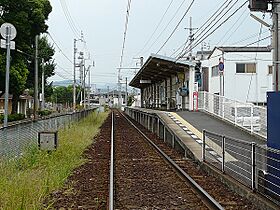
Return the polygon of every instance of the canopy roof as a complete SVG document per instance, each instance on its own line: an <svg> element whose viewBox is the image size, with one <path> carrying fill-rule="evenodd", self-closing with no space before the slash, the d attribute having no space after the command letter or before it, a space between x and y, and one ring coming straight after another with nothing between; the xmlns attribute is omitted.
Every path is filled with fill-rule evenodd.
<svg viewBox="0 0 280 210"><path fill-rule="evenodd" d="M134 78L133 78L129 84L130 86L138 88L142 88L146 86L150 85L150 83L141 83L140 80L150 80L152 84L163 81L171 76L181 72L185 72L185 70L189 69L190 66L194 66L195 65L191 62L187 61L177 61L177 59L159 55L155 54L152 54L148 59L143 66L138 72Z"/></svg>

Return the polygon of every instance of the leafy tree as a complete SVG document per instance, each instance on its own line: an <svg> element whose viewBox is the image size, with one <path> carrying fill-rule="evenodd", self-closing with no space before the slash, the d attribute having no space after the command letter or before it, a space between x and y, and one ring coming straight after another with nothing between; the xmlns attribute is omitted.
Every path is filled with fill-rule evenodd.
<svg viewBox="0 0 280 210"><path fill-rule="evenodd" d="M17 30L17 36L14 41L16 42L16 48L24 52L24 54L14 51L11 52L11 64L10 87L10 93L13 94L13 112L16 112L18 98L26 87L32 88L34 85L34 56L35 36L47 32L48 26L45 24L52 9L49 0L1 0L0 6L3 10L2 18L0 18L0 25L5 22L13 23ZM46 77L53 75L54 64L50 58L54 55L54 50L52 46L48 44L45 37L40 39L40 47L42 51L42 55L46 60L47 64L46 69ZM5 50L1 49L0 52L0 90L4 92L5 78L5 70L6 60L5 62L6 55ZM27 78L28 80L28 86L27 83Z"/></svg>
<svg viewBox="0 0 280 210"><path fill-rule="evenodd" d="M67 103L70 104L73 102L73 87L74 86L70 85L67 87L62 86L53 88L53 93L51 97L51 101L56 103L67 104ZM81 90L81 88L79 87L76 88L78 94ZM77 104L79 103L79 99L77 96L77 100L76 102Z"/></svg>

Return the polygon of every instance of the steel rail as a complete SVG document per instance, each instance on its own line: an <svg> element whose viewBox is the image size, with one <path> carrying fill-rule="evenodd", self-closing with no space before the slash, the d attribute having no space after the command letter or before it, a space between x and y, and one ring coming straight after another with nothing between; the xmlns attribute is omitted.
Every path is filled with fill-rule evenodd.
<svg viewBox="0 0 280 210"><path fill-rule="evenodd" d="M109 193L109 210L114 210L114 113L112 110L112 119L111 136L111 148L110 169L110 176Z"/></svg>
<svg viewBox="0 0 280 210"><path fill-rule="evenodd" d="M224 210L224 208L210 195L198 184L182 169L167 155L148 137L130 120L121 112L118 112L141 134L146 140L147 140L149 144L153 146L158 153L167 161L180 176L182 178L186 181L199 196L207 207L211 209L220 210Z"/></svg>

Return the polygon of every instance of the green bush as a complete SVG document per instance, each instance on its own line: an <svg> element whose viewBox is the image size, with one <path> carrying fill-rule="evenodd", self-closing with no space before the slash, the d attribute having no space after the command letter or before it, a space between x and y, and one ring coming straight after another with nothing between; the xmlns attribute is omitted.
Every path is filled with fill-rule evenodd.
<svg viewBox="0 0 280 210"><path fill-rule="evenodd" d="M42 116L46 116L51 114L53 112L49 110L40 110L42 111L38 111L38 115L42 117Z"/></svg>
<svg viewBox="0 0 280 210"><path fill-rule="evenodd" d="M8 121L10 122L17 121L25 119L25 115L23 114L12 114L8 115ZM4 115L0 115L0 122L3 123L4 121Z"/></svg>

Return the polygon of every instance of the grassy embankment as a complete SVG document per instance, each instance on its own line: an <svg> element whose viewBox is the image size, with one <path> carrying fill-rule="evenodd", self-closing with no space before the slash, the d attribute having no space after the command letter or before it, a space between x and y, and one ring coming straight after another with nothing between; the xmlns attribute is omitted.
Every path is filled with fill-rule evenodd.
<svg viewBox="0 0 280 210"><path fill-rule="evenodd" d="M94 113L78 123L72 124L71 129L59 130L59 145L58 149L50 154L38 150L36 146L29 148L23 157L19 159L0 163L0 209L10 210L23 209L40 209L44 198L51 192L63 186L63 184L73 169L87 161L81 157L83 152L92 142L93 138L98 132L100 127L108 115L108 113Z"/></svg>

